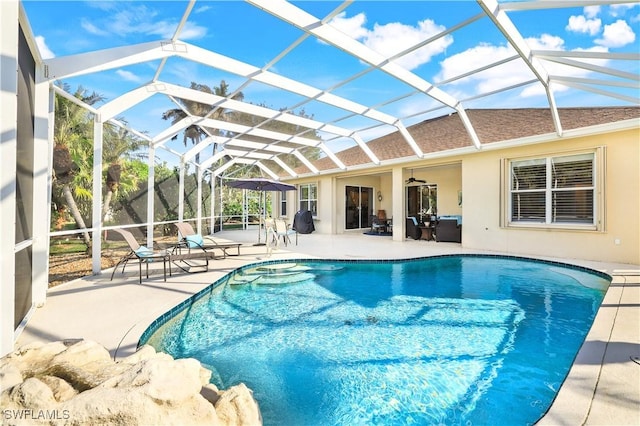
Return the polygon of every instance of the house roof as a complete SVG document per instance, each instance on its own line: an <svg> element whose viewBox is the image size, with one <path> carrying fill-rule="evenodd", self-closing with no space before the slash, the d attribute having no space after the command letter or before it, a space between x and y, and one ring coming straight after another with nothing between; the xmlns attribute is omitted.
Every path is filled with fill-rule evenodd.
<svg viewBox="0 0 640 426"><path fill-rule="evenodd" d="M482 144L487 144L555 133L551 110L542 108L523 108L521 109L467 109L467 114L477 133ZM466 147L474 147L473 143L457 113L453 113L448 115L423 121L407 128L422 152L426 155ZM577 129L597 125L608 124L629 119L640 118L640 107L592 107L588 108L558 108L561 123L564 131ZM394 132L371 141L366 144L381 161L413 157L419 158L399 132ZM367 164L370 160L360 147L355 146L335 154L346 166L355 166ZM313 163L316 168L323 171L335 169L335 165L327 158L323 158ZM300 174L308 173L309 169L303 166L295 170Z"/></svg>

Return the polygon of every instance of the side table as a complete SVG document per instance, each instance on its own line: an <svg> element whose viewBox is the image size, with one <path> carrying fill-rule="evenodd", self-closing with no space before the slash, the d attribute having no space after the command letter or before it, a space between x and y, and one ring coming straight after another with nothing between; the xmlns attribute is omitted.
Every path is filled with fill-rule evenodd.
<svg viewBox="0 0 640 426"><path fill-rule="evenodd" d="M420 225L419 227L421 231L421 235L420 239L430 241L434 239L433 234L433 227L424 225Z"/></svg>

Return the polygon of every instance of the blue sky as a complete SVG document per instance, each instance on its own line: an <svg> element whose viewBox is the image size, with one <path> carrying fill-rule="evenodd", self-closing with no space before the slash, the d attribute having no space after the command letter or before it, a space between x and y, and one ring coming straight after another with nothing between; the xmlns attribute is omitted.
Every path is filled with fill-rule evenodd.
<svg viewBox="0 0 640 426"><path fill-rule="evenodd" d="M108 48L171 38L188 3L167 1L135 2L27 1L24 6L43 58L59 57ZM509 12L510 17L532 48L572 51L639 52L640 6L636 4ZM237 59L257 67L265 66L302 35L301 31L250 5L239 1L203 1L196 4L182 33L181 40ZM413 40L423 40L478 14L481 10L475 1L434 2L430 1L356 1L334 18L332 25L383 55L391 55ZM485 17L400 59L401 64L429 82L437 83L512 53L504 38ZM366 69L366 65L335 48L313 38L308 38L272 67L271 71L326 90ZM431 117L417 113L430 108L431 99L419 94L410 95L412 90L379 71L373 71L336 89L333 93L404 119L407 125ZM79 85L101 94L110 100L151 80L160 64L156 61L65 80L74 89ZM467 78L443 85L441 89L459 99L465 99L531 78L530 70L518 63L508 63ZM193 81L214 87L225 79L232 91L245 82L240 77L187 61L171 58L160 80L187 86ZM466 107L547 107L547 98L537 83L466 103ZM169 124L160 119L162 112L174 106L169 100L154 98L122 114L136 128L153 136ZM317 102L307 102L301 109L320 120L336 120L339 126L362 130L367 141L389 130L359 117L345 118L347 113ZM292 107L303 101L301 97L257 83L252 83L242 89L246 101L275 108ZM559 106L625 105L629 102L559 86L555 88ZM341 4L327 1L305 1L294 4L321 19ZM544 63L549 73L589 79L591 72L552 63ZM638 61L616 61L592 60L598 64L638 74ZM605 88L638 97L638 89ZM406 94L406 98L386 104L389 100ZM431 114L436 116L449 112L442 109ZM336 140L333 149L338 150L342 145Z"/></svg>

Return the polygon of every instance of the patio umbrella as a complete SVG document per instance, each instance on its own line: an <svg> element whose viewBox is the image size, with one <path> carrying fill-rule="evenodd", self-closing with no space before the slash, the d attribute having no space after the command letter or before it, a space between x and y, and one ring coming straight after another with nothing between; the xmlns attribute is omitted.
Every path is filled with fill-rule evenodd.
<svg viewBox="0 0 640 426"><path fill-rule="evenodd" d="M224 184L230 187L240 189L246 189L265 192L268 191L289 191L297 188L293 185L265 178L246 178L231 180ZM266 196L263 200L262 216L260 218L262 223L264 220L264 215L266 211ZM262 224L261 222L258 232L258 245L261 244L260 240L261 238L260 233Z"/></svg>
<svg viewBox="0 0 640 426"><path fill-rule="evenodd" d="M237 179L226 182L226 185L234 188L245 189L260 191L287 191L296 189L294 185L288 184L274 180L263 178L246 178L244 179Z"/></svg>

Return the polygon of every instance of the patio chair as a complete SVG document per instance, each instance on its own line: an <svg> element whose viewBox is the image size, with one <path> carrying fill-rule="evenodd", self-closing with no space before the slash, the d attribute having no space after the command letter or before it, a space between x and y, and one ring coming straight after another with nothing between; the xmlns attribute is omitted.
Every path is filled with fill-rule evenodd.
<svg viewBox="0 0 640 426"><path fill-rule="evenodd" d="M282 237L286 247L291 241L290 236L291 235L295 234L296 238L296 246L298 243L298 232L294 229L290 228L283 219L274 219L274 227L276 239Z"/></svg>
<svg viewBox="0 0 640 426"><path fill-rule="evenodd" d="M155 251L139 244L132 233L125 229L112 229L122 236L129 246L130 250L114 267L111 276L110 280L113 280L114 275L119 266L122 265L122 273L124 273L125 265L131 260L137 260L139 267L139 283L142 283L142 264L144 263L146 267L146 277L149 278L149 263L162 261L163 265L164 281L166 281L167 263L170 259L170 255L168 251L164 250L160 251ZM169 272L171 276L171 270L169 267Z"/></svg>
<svg viewBox="0 0 640 426"><path fill-rule="evenodd" d="M224 258L228 256L236 256L240 255L240 251L241 243L219 243L209 236L203 236L195 232L191 224L184 222L174 223L178 230L179 236L179 245L185 248L198 248L207 251L212 251L215 249L221 250ZM227 251L234 249L238 252L231 254Z"/></svg>
<svg viewBox="0 0 640 426"><path fill-rule="evenodd" d="M412 216L406 218L406 237L410 237L415 240L419 240L422 236L422 232L419 226L419 224L416 218Z"/></svg>
<svg viewBox="0 0 640 426"><path fill-rule="evenodd" d="M387 232L387 228L386 219L380 219L378 216L374 215L370 215L371 227L371 232L374 233L383 233Z"/></svg>
<svg viewBox="0 0 640 426"><path fill-rule="evenodd" d="M462 226L456 218L444 218L442 217L437 220L435 227L436 240L439 242L454 242L461 243L461 230Z"/></svg>

